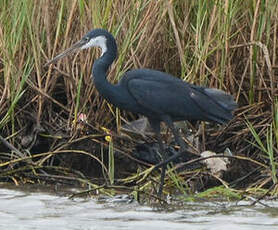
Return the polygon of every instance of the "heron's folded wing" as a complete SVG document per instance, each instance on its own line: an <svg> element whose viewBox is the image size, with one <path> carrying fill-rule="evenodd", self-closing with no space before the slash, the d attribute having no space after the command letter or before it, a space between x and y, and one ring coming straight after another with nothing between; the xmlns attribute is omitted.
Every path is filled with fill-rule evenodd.
<svg viewBox="0 0 278 230"><path fill-rule="evenodd" d="M158 81L136 78L128 81L128 89L131 95L135 98L138 103L149 111L160 114L165 114L169 115L173 118L180 119L213 121L221 123L224 123L233 118L232 112L235 108L236 104L231 96L220 90L206 88L193 85L180 81Z"/></svg>
<svg viewBox="0 0 278 230"><path fill-rule="evenodd" d="M181 81L169 81L169 79L165 79L165 81L158 81L146 79L134 78L136 79L131 79L128 83L128 89L131 95L135 98L137 102L147 110L159 114L165 114L169 115L173 118L182 118L191 119L194 114L198 114L200 111L192 99L189 94L190 90L187 84Z"/></svg>

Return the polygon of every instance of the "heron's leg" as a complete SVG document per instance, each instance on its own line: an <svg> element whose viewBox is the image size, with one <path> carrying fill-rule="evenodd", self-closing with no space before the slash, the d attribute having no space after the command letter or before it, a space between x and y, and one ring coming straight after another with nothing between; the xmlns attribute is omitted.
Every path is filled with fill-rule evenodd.
<svg viewBox="0 0 278 230"><path fill-rule="evenodd" d="M173 133L175 140L176 143L180 145L180 149L181 148L179 152L185 151L186 149L184 141L183 141L178 133L178 131L175 126L172 120L169 116L165 116L163 119L163 120L171 130Z"/></svg>
<svg viewBox="0 0 278 230"><path fill-rule="evenodd" d="M165 177L166 172L167 164L165 164L161 166L161 173L160 184L158 192L158 196L161 197L163 189ZM162 142L162 140L160 132L156 134L158 135L157 136L160 152L161 150L162 158L162 162L166 161L166 154L164 146Z"/></svg>
<svg viewBox="0 0 278 230"><path fill-rule="evenodd" d="M166 123L173 133L174 134L175 142L179 144L180 146L180 151L167 159L163 160L163 161L156 165L154 169L161 168L165 167L166 168L168 163L172 162L173 161L182 155L184 153L189 151L187 149L186 151L185 145L181 138L178 134L178 132L174 125L174 124L171 118L167 116L164 116L163 119L164 122Z"/></svg>
<svg viewBox="0 0 278 230"><path fill-rule="evenodd" d="M149 122L151 126L157 137L157 139L159 146L159 150L161 154L162 158L162 162L165 162L166 160L166 154L164 146L162 140L160 132L160 121L156 120L153 120L149 119ZM167 164L162 164L161 167L161 173L160 186L158 192L158 193L159 198L162 194L164 183L165 176Z"/></svg>

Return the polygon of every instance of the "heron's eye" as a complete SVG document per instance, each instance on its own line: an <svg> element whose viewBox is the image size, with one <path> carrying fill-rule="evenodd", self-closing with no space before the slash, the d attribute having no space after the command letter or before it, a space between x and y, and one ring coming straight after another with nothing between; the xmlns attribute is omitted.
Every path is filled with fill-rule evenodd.
<svg viewBox="0 0 278 230"><path fill-rule="evenodd" d="M84 41L88 42L90 40L89 37L84 37Z"/></svg>

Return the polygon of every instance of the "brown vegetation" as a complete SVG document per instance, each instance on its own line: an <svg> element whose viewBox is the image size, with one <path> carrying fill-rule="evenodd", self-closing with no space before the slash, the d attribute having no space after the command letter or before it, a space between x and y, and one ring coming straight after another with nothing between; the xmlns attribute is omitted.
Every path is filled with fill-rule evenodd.
<svg viewBox="0 0 278 230"><path fill-rule="evenodd" d="M99 51L82 52L46 69L43 65L51 58L78 40L89 30L100 27L105 28L115 35L119 49L118 59L111 68L108 77L111 82L117 82L124 72L132 68L146 67L165 71L192 83L223 89L235 96L239 106L234 119L225 127L208 126L200 136L201 150L208 149L221 153L227 147L237 156L245 157L247 161L236 160L230 172L231 176L227 180L233 188L253 189L265 188L277 195L277 184L276 169L278 161L278 99L278 62L277 58L278 46L278 4L276 0L173 1L169 0L88 1L80 0L60 1L18 0L16 4L7 0L2 0L0 18L0 131L3 138L0 147L0 181L13 181L17 184L32 181L58 181L65 183L79 182L96 186L89 177L103 177L108 184L113 184L116 177L120 177L131 185L138 183L143 186L136 189L144 191L152 191L153 187L146 182L138 181L146 171L136 171L138 164L134 159L132 153L140 140L120 135L120 128L127 120L132 121L138 116L118 110L101 98L91 82L91 67L93 62L99 55ZM209 175L202 169L173 174L169 171L169 187L174 186L178 189L185 188L198 176L198 191L212 185L203 179ZM228 183L218 180L222 184L228 189ZM141 137L142 142L146 142L145 138ZM155 180L154 175L150 181Z"/></svg>

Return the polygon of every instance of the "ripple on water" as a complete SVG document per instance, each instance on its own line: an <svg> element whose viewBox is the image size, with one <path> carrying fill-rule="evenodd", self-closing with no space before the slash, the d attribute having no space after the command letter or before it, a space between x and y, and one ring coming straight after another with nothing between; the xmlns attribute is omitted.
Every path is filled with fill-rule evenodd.
<svg viewBox="0 0 278 230"><path fill-rule="evenodd" d="M265 208L259 205L255 207L246 206L249 202L241 203L241 206L233 204L216 202L210 203L186 203L185 208L174 211L159 211L147 206L141 206L134 202L130 203L124 202L120 202L116 204L80 199L74 200L44 192L33 192L14 189L0 189L0 229L41 229L74 230L87 229L93 230L100 229L107 230L114 229L142 229L146 228L154 230L171 229L197 229L214 230L247 229L253 230L256 226L263 230L278 229L278 202L267 202L270 206L276 208Z"/></svg>

